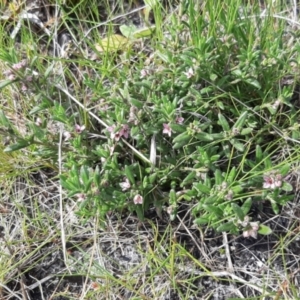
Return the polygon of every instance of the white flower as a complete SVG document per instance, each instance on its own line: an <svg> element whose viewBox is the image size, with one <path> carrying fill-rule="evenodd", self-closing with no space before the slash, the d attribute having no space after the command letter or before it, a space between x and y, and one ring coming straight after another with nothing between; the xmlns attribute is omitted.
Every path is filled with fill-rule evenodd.
<svg viewBox="0 0 300 300"><path fill-rule="evenodd" d="M71 137L71 133L67 131L63 133L64 141L68 141Z"/></svg>
<svg viewBox="0 0 300 300"><path fill-rule="evenodd" d="M192 67L190 67L187 72L184 72L184 73L188 79L192 78L195 74L194 75L194 71Z"/></svg>
<svg viewBox="0 0 300 300"><path fill-rule="evenodd" d="M120 187L121 187L122 191L126 191L126 190L130 189L131 185L127 177L124 182L119 183Z"/></svg>
<svg viewBox="0 0 300 300"><path fill-rule="evenodd" d="M140 194L136 194L138 195L135 195L133 200L134 204L137 204L135 205L139 204L143 204L143 198Z"/></svg>

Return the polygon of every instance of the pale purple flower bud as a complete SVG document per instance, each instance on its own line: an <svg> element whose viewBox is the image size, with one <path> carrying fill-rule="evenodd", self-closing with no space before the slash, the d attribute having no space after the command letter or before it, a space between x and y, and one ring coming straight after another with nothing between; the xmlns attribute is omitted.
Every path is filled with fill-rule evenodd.
<svg viewBox="0 0 300 300"><path fill-rule="evenodd" d="M147 77L149 75L149 71L145 69L142 69L140 72L140 77L141 79Z"/></svg>
<svg viewBox="0 0 300 300"><path fill-rule="evenodd" d="M79 126L81 125L75 124L75 132L79 134L83 132L85 129L85 125Z"/></svg>
<svg viewBox="0 0 300 300"><path fill-rule="evenodd" d="M124 124L118 132L115 132L115 130L116 126L114 125L111 126L106 129L111 133L110 135L111 139L113 139L117 141L119 141L120 138L123 137L127 139L129 135L129 128L127 124Z"/></svg>
<svg viewBox="0 0 300 300"><path fill-rule="evenodd" d="M119 183L120 187L121 187L122 191L126 191L126 190L130 189L131 185L127 177L124 182Z"/></svg>
<svg viewBox="0 0 300 300"><path fill-rule="evenodd" d="M172 133L172 132L171 128L169 124L164 123L163 126L163 134L167 134L170 138Z"/></svg>
<svg viewBox="0 0 300 300"><path fill-rule="evenodd" d="M182 117L177 116L175 120L176 124L182 125L184 121L184 118Z"/></svg>
<svg viewBox="0 0 300 300"><path fill-rule="evenodd" d="M140 194L136 194L138 195L135 195L133 200L134 204L137 204L135 205L139 204L143 204L143 198Z"/></svg>
<svg viewBox="0 0 300 300"><path fill-rule="evenodd" d="M188 79L192 78L195 74L194 75L194 71L192 67L190 67L187 72L184 72L184 73Z"/></svg>
<svg viewBox="0 0 300 300"><path fill-rule="evenodd" d="M108 132L110 132L110 137L111 139L115 139L115 134L116 136L115 131L116 126L114 125L111 126L107 127Z"/></svg>
<svg viewBox="0 0 300 300"><path fill-rule="evenodd" d="M84 193L80 193L75 196L77 196L77 200L81 202L85 200L86 199L86 195Z"/></svg>
<svg viewBox="0 0 300 300"><path fill-rule="evenodd" d="M9 80L15 80L15 78L16 78L14 74L10 74L8 77Z"/></svg>
<svg viewBox="0 0 300 300"><path fill-rule="evenodd" d="M129 135L129 128L127 124L124 124L121 129L119 133L120 135L121 138L122 136L127 139Z"/></svg>

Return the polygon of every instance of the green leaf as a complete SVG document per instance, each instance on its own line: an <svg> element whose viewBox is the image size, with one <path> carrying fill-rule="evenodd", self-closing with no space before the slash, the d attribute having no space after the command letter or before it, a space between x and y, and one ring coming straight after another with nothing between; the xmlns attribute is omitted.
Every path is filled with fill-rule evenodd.
<svg viewBox="0 0 300 300"><path fill-rule="evenodd" d="M177 124L171 124L170 126L173 131L175 132L182 133L186 132L186 126L181 125Z"/></svg>
<svg viewBox="0 0 300 300"><path fill-rule="evenodd" d="M131 167L126 165L125 168L125 172L126 176L131 183L131 184L135 184L135 181L134 176L132 172Z"/></svg>
<svg viewBox="0 0 300 300"><path fill-rule="evenodd" d="M192 137L188 134L189 133L185 131L174 138L173 141L174 144L179 142L183 142L183 140L186 144L191 138Z"/></svg>
<svg viewBox="0 0 300 300"><path fill-rule="evenodd" d="M21 140L23 141L18 141L17 143L7 146L4 150L4 152L11 152L19 150L23 148L25 148L29 146L30 144L30 142L25 140Z"/></svg>
<svg viewBox="0 0 300 300"><path fill-rule="evenodd" d="M219 218L222 218L223 216L223 211L218 207L213 205L203 204L203 209L209 213L213 214L214 215Z"/></svg>
<svg viewBox="0 0 300 300"><path fill-rule="evenodd" d="M283 182L282 187L281 187L283 191L290 192L294 191L293 190L293 186L289 183L287 182Z"/></svg>
<svg viewBox="0 0 300 300"><path fill-rule="evenodd" d="M136 212L139 219L139 220L143 221L144 219L144 210L142 205L136 205L135 208L135 212Z"/></svg>
<svg viewBox="0 0 300 300"><path fill-rule="evenodd" d="M117 34L113 34L111 35L106 37L100 40L98 44L95 44L95 47L99 52L104 53L102 52L107 53L116 52L121 50L125 50L129 48L131 43L129 39L121 35Z"/></svg>
<svg viewBox="0 0 300 300"><path fill-rule="evenodd" d="M206 133L202 132L204 133L197 133L199 134L195 135L195 138L201 141L205 141L209 142L214 140L212 136L210 134Z"/></svg>
<svg viewBox="0 0 300 300"><path fill-rule="evenodd" d="M241 207L235 203L232 203L231 206L235 214L239 219L239 220L243 221L245 217L245 215Z"/></svg>
<svg viewBox="0 0 300 300"><path fill-rule="evenodd" d="M157 173L152 173L154 174L149 175L149 183L152 184L156 181L157 177Z"/></svg>
<svg viewBox="0 0 300 300"><path fill-rule="evenodd" d="M176 193L174 189L171 189L169 195L169 204L174 205L172 204L176 204L177 201L175 200L177 200Z"/></svg>
<svg viewBox="0 0 300 300"><path fill-rule="evenodd" d="M230 127L225 117L220 113L218 115L219 122L218 122L222 127L224 131L229 131L230 129Z"/></svg>
<svg viewBox="0 0 300 300"><path fill-rule="evenodd" d="M189 173L184 179L180 185L180 187L184 187L184 186L193 182L195 177L196 177L197 174L196 171L193 171Z"/></svg>
<svg viewBox="0 0 300 300"><path fill-rule="evenodd" d="M40 127L33 123L29 123L29 125L28 125L30 129L31 129L33 133L35 138L41 141L44 141L46 137L46 134L44 130Z"/></svg>
<svg viewBox="0 0 300 300"><path fill-rule="evenodd" d="M226 182L229 184L233 183L235 181L236 173L236 168L235 166L233 167L232 168L226 179Z"/></svg>
<svg viewBox="0 0 300 300"><path fill-rule="evenodd" d="M268 235L272 233L272 232L271 228L265 225L262 225L262 223L259 227L258 233L262 235Z"/></svg>
<svg viewBox="0 0 300 300"><path fill-rule="evenodd" d="M156 26L154 24L153 26L145 27L141 28L137 30L133 33L133 37L138 39L139 38L143 38L151 36L155 31L156 30Z"/></svg>
<svg viewBox="0 0 300 300"><path fill-rule="evenodd" d="M218 229L215 229L219 232L227 232L233 230L237 229L236 228L235 224L231 221L232 222L228 222L223 224L216 228Z"/></svg>
<svg viewBox="0 0 300 300"><path fill-rule="evenodd" d="M197 190L205 194L209 194L211 189L207 186L203 184L199 183L195 183L194 186Z"/></svg>
<svg viewBox="0 0 300 300"><path fill-rule="evenodd" d="M252 206L252 200L249 196L249 198L247 198L245 202L243 204L241 208L245 216L246 215L247 215L250 210Z"/></svg>
<svg viewBox="0 0 300 300"><path fill-rule="evenodd" d="M137 31L137 27L133 25L126 25L124 24L119 27L121 33L127 38L132 39L134 37L133 33Z"/></svg>
<svg viewBox="0 0 300 300"><path fill-rule="evenodd" d="M272 208L275 214L279 214L279 209L277 204L273 199L271 202L270 200Z"/></svg>
<svg viewBox="0 0 300 300"><path fill-rule="evenodd" d="M4 110L0 110L0 124L6 127L7 128L11 128L11 126L12 126L10 122L5 115L3 111Z"/></svg>
<svg viewBox="0 0 300 300"><path fill-rule="evenodd" d="M138 100L131 98L129 98L129 100L130 104L131 104L136 107L140 109L142 109L144 105L144 103Z"/></svg>
<svg viewBox="0 0 300 300"><path fill-rule="evenodd" d="M232 128L234 129L238 129L240 131L242 130L242 126L243 127L248 115L248 112L246 111L244 111L240 116L233 126Z"/></svg>
<svg viewBox="0 0 300 300"><path fill-rule="evenodd" d="M234 195L236 195L242 192L243 190L242 186L239 184L237 185L231 186L230 188L232 191Z"/></svg>
<svg viewBox="0 0 300 300"><path fill-rule="evenodd" d="M222 133L214 133L210 134L211 138L213 138L213 140L221 140L225 138L226 137L226 133L224 132L220 132Z"/></svg>
<svg viewBox="0 0 300 300"><path fill-rule="evenodd" d="M82 166L80 170L80 178L81 178L84 185L85 186L89 185L90 180L89 176L90 178L89 170L88 172L88 167L86 166Z"/></svg>
<svg viewBox="0 0 300 300"><path fill-rule="evenodd" d="M216 169L214 176L215 174L215 181L216 185L221 185L223 183L224 179L224 177L222 175L221 171L218 169Z"/></svg>
<svg viewBox="0 0 300 300"><path fill-rule="evenodd" d="M194 224L198 225L202 226L200 225L205 225L209 223L209 218L207 217L201 217L199 218L198 218L194 220Z"/></svg>
<svg viewBox="0 0 300 300"><path fill-rule="evenodd" d="M1 81L0 82L0 89L1 89L9 85L15 81L16 80L3 80Z"/></svg>
<svg viewBox="0 0 300 300"><path fill-rule="evenodd" d="M47 109L53 106L53 102L52 102L49 100L45 98L44 98L41 103L34 107L33 107L29 113L31 115L32 115Z"/></svg>
<svg viewBox="0 0 300 300"><path fill-rule="evenodd" d="M240 135L246 135L250 134L253 130L253 128L246 128L242 129L242 131L240 133Z"/></svg>
<svg viewBox="0 0 300 300"><path fill-rule="evenodd" d="M230 142L233 146L234 148L240 152L244 152L245 151L244 144L243 144L239 142L235 139L231 139L233 140L230 140Z"/></svg>
<svg viewBox="0 0 300 300"><path fill-rule="evenodd" d="M283 176L287 175L289 173L290 169L290 164L285 164L281 167L280 168L280 174Z"/></svg>
<svg viewBox="0 0 300 300"><path fill-rule="evenodd" d="M256 145L256 162L258 162L262 161L263 157L263 153L261 147L258 145Z"/></svg>
<svg viewBox="0 0 300 300"><path fill-rule="evenodd" d="M179 149L185 146L187 146L187 141L185 140L183 140L174 144L173 149Z"/></svg>
<svg viewBox="0 0 300 300"><path fill-rule="evenodd" d="M257 80L252 78L249 78L245 80L246 82L255 87L258 89L261 89L261 85L260 84Z"/></svg>

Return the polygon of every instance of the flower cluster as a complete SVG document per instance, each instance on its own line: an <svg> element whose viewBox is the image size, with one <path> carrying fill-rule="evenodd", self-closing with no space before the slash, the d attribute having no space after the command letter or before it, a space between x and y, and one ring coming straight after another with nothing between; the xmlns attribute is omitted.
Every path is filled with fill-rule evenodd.
<svg viewBox="0 0 300 300"><path fill-rule="evenodd" d="M7 69L7 70L3 72L3 74L7 79L12 81L18 79L16 78L20 77L17 71L24 69L27 65L28 64L27 60L24 59L19 62L12 65L11 68L12 69ZM37 76L38 74L37 72L33 71L32 71L28 68L25 69L24 73L28 73L29 70L30 75L24 76L24 78L22 78L22 82L21 91L24 92L28 91L28 87L27 86L24 82L32 82L33 78L33 76Z"/></svg>
<svg viewBox="0 0 300 300"><path fill-rule="evenodd" d="M74 132L77 134L81 134L85 129L85 125L83 125L75 124L74 128ZM72 136L72 133L68 132L70 131L66 131L63 133L64 141L68 141Z"/></svg>
<svg viewBox="0 0 300 300"><path fill-rule="evenodd" d="M250 222L250 218L247 216L245 216L244 221L239 221L240 224L243 228L243 235L245 238L250 237L257 238L257 234L259 229L259 222Z"/></svg>
<svg viewBox="0 0 300 300"><path fill-rule="evenodd" d="M268 174L264 175L263 180L264 178L263 188L268 189L274 189L282 186L282 175L275 171L273 171Z"/></svg>
<svg viewBox="0 0 300 300"><path fill-rule="evenodd" d="M127 124L123 124L120 130L116 131L116 125L113 125L107 128L107 129L110 133L110 136L112 140L118 141L123 137L127 139L129 136L129 126Z"/></svg>

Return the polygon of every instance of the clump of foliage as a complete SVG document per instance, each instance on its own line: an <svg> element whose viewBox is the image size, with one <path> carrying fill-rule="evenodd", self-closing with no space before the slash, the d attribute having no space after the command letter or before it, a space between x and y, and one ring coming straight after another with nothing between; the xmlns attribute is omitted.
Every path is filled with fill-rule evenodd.
<svg viewBox="0 0 300 300"><path fill-rule="evenodd" d="M287 158L280 159L283 148L293 149L291 146L299 136L297 122L300 114L291 101L294 87L280 84L287 74L292 74L292 67L298 66L298 53L291 53L288 42L297 42L282 29L284 19L258 17L258 7L248 7L233 1L212 6L211 1L204 2L201 7L190 1L183 1L180 12L172 15L160 33L154 33L144 41L151 49L150 55L141 51L137 54L133 48L126 48L123 54L110 53L113 60L107 54L105 63L79 62L88 68L102 74L93 78L85 75L81 88L90 90L93 113L89 107L68 102L68 94L64 93L65 98L58 102L57 97L63 90L54 81L48 82L51 73L48 67L39 83L46 88L42 90L25 78L27 74L16 69L11 58L10 70L15 76L4 83L18 85L25 83L37 96L38 105L32 104L30 115L33 121L28 121L28 135L20 136L6 117L1 113L1 126L11 138L11 143L5 150L10 151L29 146L38 155L51 161L54 166L57 162L57 145L61 145L62 167L61 183L70 196L78 199L78 214L86 218L100 215L103 219L109 211L136 212L141 219L151 206L155 206L159 215L165 208L172 219L176 218L178 205L183 202L193 203L192 213L196 224L210 226L217 230L237 233L242 230L245 236L256 236L257 232L267 234L271 230L248 217L252 204L261 205L266 201L270 202L275 212L291 198L292 187L285 179L297 154L291 150ZM49 123L63 124L60 131L49 131ZM36 68L37 59L30 64L31 69Z"/></svg>

